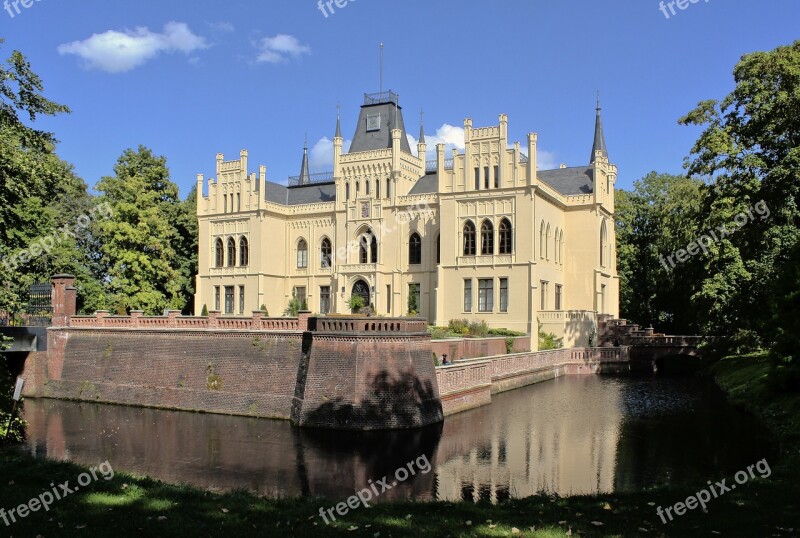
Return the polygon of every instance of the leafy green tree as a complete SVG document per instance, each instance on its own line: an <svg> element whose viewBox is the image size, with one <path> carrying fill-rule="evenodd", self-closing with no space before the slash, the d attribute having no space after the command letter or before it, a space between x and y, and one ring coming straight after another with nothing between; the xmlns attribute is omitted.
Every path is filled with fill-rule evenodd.
<svg viewBox="0 0 800 538"><path fill-rule="evenodd" d="M407 301L407 314L410 316L417 316L419 308L418 300L415 288L413 286L409 288L409 293Z"/></svg>
<svg viewBox="0 0 800 538"><path fill-rule="evenodd" d="M184 310L188 302L192 266L190 239L191 221L185 214L186 206L179 198L178 187L170 180L165 158L154 155L150 149L140 146L138 150L126 149L114 167L115 175L102 178L97 186L101 203L107 203L113 210L113 217L100 222L98 228L104 270L107 276L107 291L114 310L120 313L136 309L151 314L159 314L166 309Z"/></svg>
<svg viewBox="0 0 800 538"><path fill-rule="evenodd" d="M697 330L696 316L691 302L698 271L698 260L691 258L680 263L675 254L679 249L686 249L699 235L698 225L704 193L702 181L685 177L653 172L634 183L633 191L618 191L616 201L616 214L618 269L620 277L620 302L621 316L645 326L649 325L674 333L692 333Z"/></svg>
<svg viewBox="0 0 800 538"><path fill-rule="evenodd" d="M352 295L348 301L348 305L350 309L353 314L359 313L366 305L364 300L362 296L356 295Z"/></svg>
<svg viewBox="0 0 800 538"><path fill-rule="evenodd" d="M70 112L67 107L49 100L42 95L43 84L20 52L14 51L4 65L0 65L0 260L0 308L16 312L23 306L29 286L35 282L46 281L55 273L72 273L78 277L78 295L79 307L91 306L101 294L95 255L96 247L90 225L78 218L88 214L92 206L92 199L84 182L75 174L72 166L59 159L54 151L55 141L53 134L27 126L19 116L24 115L33 124L41 115L48 116Z"/></svg>
<svg viewBox="0 0 800 538"><path fill-rule="evenodd" d="M703 178L710 186L704 205L704 229L727 225L763 201L768 209L768 218L751 218L735 233L714 244L702 261L705 277L695 299L698 309L706 315L705 332L727 338L736 347L772 346L774 333L787 334L782 328L787 321L778 316L779 306L776 298L783 296L778 277L792 258L792 251L800 236L800 211L798 207L800 190L800 97L800 40L791 45L744 56L734 69L735 90L720 102L712 100L702 102L679 122L685 125L702 126L704 130L693 148L687 164L689 173Z"/></svg>

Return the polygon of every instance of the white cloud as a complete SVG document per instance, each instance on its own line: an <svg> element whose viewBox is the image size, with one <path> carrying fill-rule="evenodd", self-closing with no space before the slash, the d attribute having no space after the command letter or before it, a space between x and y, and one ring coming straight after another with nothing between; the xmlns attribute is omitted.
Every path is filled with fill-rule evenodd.
<svg viewBox="0 0 800 538"><path fill-rule="evenodd" d="M217 32L224 33L234 32L235 28L233 24L229 22L225 21L219 21L217 22L207 23L211 29Z"/></svg>
<svg viewBox="0 0 800 538"><path fill-rule="evenodd" d="M445 144L445 152L448 157L452 154L452 149L456 148L463 152L464 148L464 131L463 127L459 127L448 124L444 124L438 128L435 134L425 134L426 144L426 160L432 160L436 158L436 146L439 144ZM408 137L412 152L417 156L417 146L418 140L409 134Z"/></svg>
<svg viewBox="0 0 800 538"><path fill-rule="evenodd" d="M313 173L330 171L333 167L333 141L326 137L323 137L314 144L309 153L309 164ZM351 144L352 140L347 140L343 142L343 153L347 153Z"/></svg>
<svg viewBox="0 0 800 538"><path fill-rule="evenodd" d="M57 50L61 55L74 54L83 59L86 67L100 70L110 73L120 73L129 71L144 64L161 53L179 53L188 54L209 47L206 39L193 33L186 23L170 22L165 25L162 33L151 32L147 27L139 27L134 30L117 31L110 30L100 34L95 34L87 39L59 45Z"/></svg>
<svg viewBox="0 0 800 538"><path fill-rule="evenodd" d="M537 170L551 170L559 168L560 164L557 160L555 152L545 151L546 150L537 149Z"/></svg>
<svg viewBox="0 0 800 538"><path fill-rule="evenodd" d="M310 46L302 44L297 38L291 35L283 34L279 34L273 37L267 37L260 40L256 45L259 50L259 54L257 58L257 62L278 63L286 62L289 58L297 59L305 54L310 54L311 50Z"/></svg>

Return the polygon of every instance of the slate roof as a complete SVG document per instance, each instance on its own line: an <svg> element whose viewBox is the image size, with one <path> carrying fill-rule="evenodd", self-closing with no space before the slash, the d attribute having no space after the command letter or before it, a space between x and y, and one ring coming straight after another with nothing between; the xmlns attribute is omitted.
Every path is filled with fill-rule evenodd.
<svg viewBox="0 0 800 538"><path fill-rule="evenodd" d="M538 178L552 187L561 194L566 195L589 194L594 191L593 170L593 166L581 166L550 170L541 170L537 172Z"/></svg>
<svg viewBox="0 0 800 538"><path fill-rule="evenodd" d="M285 186L271 182L266 182L265 199L270 202L289 206L328 202L335 201L336 187L334 183L322 184L313 184L289 188Z"/></svg>
<svg viewBox="0 0 800 538"><path fill-rule="evenodd" d="M415 184L409 192L410 195L436 193L438 190L438 179L439 181L438 173L432 173L421 177Z"/></svg>
<svg viewBox="0 0 800 538"><path fill-rule="evenodd" d="M408 140L402 114L402 107L397 106L392 102L385 102L379 104L362 106L360 112L356 130L348 153L387 149L392 147L391 131L397 127L402 131L400 142L400 149L408 154L412 153ZM367 131L367 116L380 114L380 130Z"/></svg>

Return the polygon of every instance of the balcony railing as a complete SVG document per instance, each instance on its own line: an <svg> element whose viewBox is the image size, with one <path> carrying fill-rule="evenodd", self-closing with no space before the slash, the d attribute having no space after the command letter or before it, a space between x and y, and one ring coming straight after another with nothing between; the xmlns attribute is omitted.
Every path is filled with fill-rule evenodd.
<svg viewBox="0 0 800 538"><path fill-rule="evenodd" d="M387 103L392 103L399 106L399 95L390 90L385 92L369 94L364 94L364 105L371 105Z"/></svg>
<svg viewBox="0 0 800 538"><path fill-rule="evenodd" d="M426 173L438 172L438 160L427 160L426 163ZM454 158L444 159L444 170L453 170L454 166Z"/></svg>

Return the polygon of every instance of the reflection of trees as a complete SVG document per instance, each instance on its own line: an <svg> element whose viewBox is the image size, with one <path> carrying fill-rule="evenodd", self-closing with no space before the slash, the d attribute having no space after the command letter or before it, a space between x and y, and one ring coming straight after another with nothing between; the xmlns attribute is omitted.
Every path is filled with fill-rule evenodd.
<svg viewBox="0 0 800 538"><path fill-rule="evenodd" d="M768 434L755 420L729 405L720 390L705 380L683 377L678 378L639 379L623 385L624 419L621 426L616 459L615 489L625 491L637 491L655 484L695 484L723 477L733 473L762 458L770 455L765 453ZM647 405L651 410L643 414L641 405Z"/></svg>

